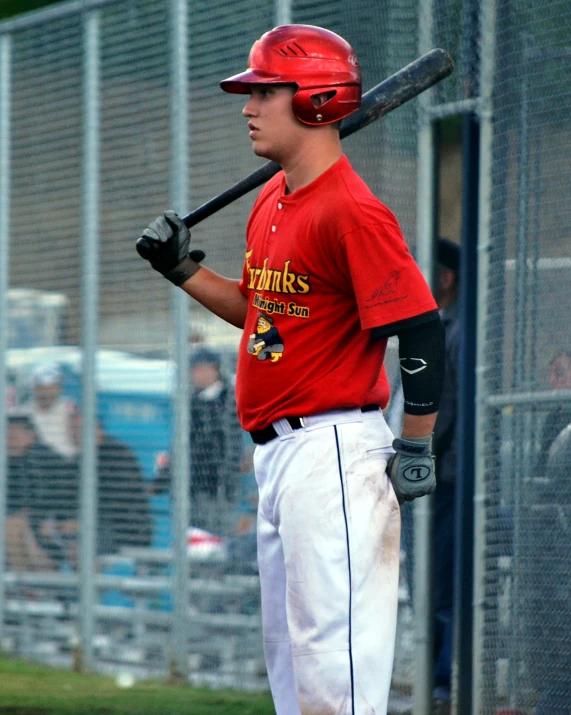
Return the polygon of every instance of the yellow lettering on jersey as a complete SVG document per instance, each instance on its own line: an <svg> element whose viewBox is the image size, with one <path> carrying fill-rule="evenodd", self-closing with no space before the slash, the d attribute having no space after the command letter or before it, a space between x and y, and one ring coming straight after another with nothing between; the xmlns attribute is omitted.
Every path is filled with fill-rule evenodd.
<svg viewBox="0 0 571 715"><path fill-rule="evenodd" d="M308 293L310 289L308 281L308 276L297 275L298 292L303 294Z"/></svg>
<svg viewBox="0 0 571 715"><path fill-rule="evenodd" d="M297 293L296 289L294 287L297 277L295 273L290 273L288 269L291 263L291 259L285 262L283 272L283 292L288 293Z"/></svg>
<svg viewBox="0 0 571 715"><path fill-rule="evenodd" d="M270 268L268 265L269 258L266 256L262 267L258 267L252 266L250 262L252 251L250 250L246 252L245 266L248 272L248 289L252 290L269 291L277 293L300 294L308 294L311 290L310 283L310 279L308 275L300 275L290 271L291 260L285 261L283 269Z"/></svg>
<svg viewBox="0 0 571 715"><path fill-rule="evenodd" d="M255 293L253 300L253 306L270 315L276 313L281 315L285 315L286 308L285 303L275 300L269 300L265 298L259 293Z"/></svg>
<svg viewBox="0 0 571 715"><path fill-rule="evenodd" d="M281 273L278 271L273 271L273 274L271 290L274 292L281 292Z"/></svg>
<svg viewBox="0 0 571 715"><path fill-rule="evenodd" d="M289 316L305 318L309 318L310 313L309 309L305 306L299 306L292 302L289 302L287 308L287 315Z"/></svg>
<svg viewBox="0 0 571 715"><path fill-rule="evenodd" d="M260 275L256 286L258 290L263 290L264 288L265 283L266 279L267 269L268 258L267 257L264 261L262 270Z"/></svg>
<svg viewBox="0 0 571 715"><path fill-rule="evenodd" d="M267 275L266 279L265 284L264 286L260 286L261 289L266 290L270 290L270 288L273 276L275 272L276 271L274 271L270 269L267 271Z"/></svg>
<svg viewBox="0 0 571 715"><path fill-rule="evenodd" d="M250 280L248 286L249 289L254 289L256 286L256 280L262 271L262 269L260 268L253 268L249 270L250 276Z"/></svg>

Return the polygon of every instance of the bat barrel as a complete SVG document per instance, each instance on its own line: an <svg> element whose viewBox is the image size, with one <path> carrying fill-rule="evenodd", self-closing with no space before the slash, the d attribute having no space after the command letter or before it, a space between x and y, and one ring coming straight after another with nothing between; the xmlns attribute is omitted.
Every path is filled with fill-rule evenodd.
<svg viewBox="0 0 571 715"><path fill-rule="evenodd" d="M437 48L430 51L403 68L364 94L362 100L361 108L355 113L342 122L340 136L344 138L359 130L417 96L451 74L454 68L453 60L445 50Z"/></svg>

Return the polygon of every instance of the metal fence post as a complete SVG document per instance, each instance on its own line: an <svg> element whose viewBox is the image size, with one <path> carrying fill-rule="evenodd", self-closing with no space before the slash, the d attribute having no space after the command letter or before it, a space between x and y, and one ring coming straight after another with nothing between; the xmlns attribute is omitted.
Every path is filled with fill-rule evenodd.
<svg viewBox="0 0 571 715"><path fill-rule="evenodd" d="M491 207L492 193L493 135L493 96L495 37L495 0L482 0L480 20L480 106L479 110L480 128L478 231L478 299L476 381L476 412L474 516L474 579L473 702L472 715L483 715L482 705L483 691L483 645L485 610L486 509L485 504L485 470L484 447L486 439L486 425L488 411L486 405L487 390L486 359L486 326L488 315L488 293Z"/></svg>
<svg viewBox="0 0 571 715"><path fill-rule="evenodd" d="M433 599L432 574L433 548L432 537L433 497L425 497L414 502L414 575L415 673L413 686L414 696L413 715L430 715L432 708L433 670ZM429 285L433 286L434 264L434 242L437 225L436 204L437 200L436 159L434 125L429 113L433 93L429 90L419 97L418 142L417 205L417 260ZM419 55L432 48L434 15L433 0L419 0Z"/></svg>
<svg viewBox="0 0 571 715"><path fill-rule="evenodd" d="M460 332L456 441L457 447L454 532L453 648L454 665L452 682L453 712L464 715L471 715L472 701L473 625L474 478L474 463L477 307L477 269L479 161L479 124L476 112L464 112L462 122L462 209L459 312ZM478 37L478 9L476 0L464 0L462 28L464 65L466 69L466 94L469 101L478 97L479 88L477 43Z"/></svg>
<svg viewBox="0 0 571 715"><path fill-rule="evenodd" d="M292 0L275 0L275 20L277 25L292 24Z"/></svg>
<svg viewBox="0 0 571 715"><path fill-rule="evenodd" d="M10 189L10 143L11 131L10 127L11 107L11 36L7 33L0 35L0 534L4 535L7 509L7 467L8 459L6 445L6 401L5 397L7 388L6 373L6 359L8 347L8 302L10 243L10 204L11 200ZM0 577L0 645L4 634L4 580ZM0 574L4 575L6 559L5 541L2 537L0 541Z"/></svg>
<svg viewBox="0 0 571 715"><path fill-rule="evenodd" d="M95 571L98 492L97 488L96 427L96 359L98 339L99 275L99 176L100 154L99 138L100 84L100 19L98 10L90 10L84 14L84 77L83 216L82 315L83 323L82 346L82 404L83 422L82 439L80 515L81 535L81 666L90 670L93 666L93 648L95 593Z"/></svg>
<svg viewBox="0 0 571 715"><path fill-rule="evenodd" d="M171 675L186 679L188 668L188 654L189 572L186 535L189 524L190 508L189 504L190 480L189 404L188 369L190 328L189 299L180 289L173 289L173 312L175 379L173 387L173 409L174 413L172 495L174 568L173 579L173 594L174 604L172 628L173 642L173 651L171 655ZM186 212L189 199L189 180L188 113L189 99L188 76L188 15L187 0L171 0L171 205L179 212Z"/></svg>

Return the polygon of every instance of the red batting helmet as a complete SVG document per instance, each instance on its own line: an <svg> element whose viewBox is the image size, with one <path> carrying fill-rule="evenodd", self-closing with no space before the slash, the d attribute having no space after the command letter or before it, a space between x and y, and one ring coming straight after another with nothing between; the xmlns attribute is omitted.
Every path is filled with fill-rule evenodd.
<svg viewBox="0 0 571 715"><path fill-rule="evenodd" d="M319 27L307 25L282 25L264 34L253 46L250 52L247 70L222 81L219 86L228 93L247 94L252 84L296 84L297 90L292 101L292 109L297 119L306 124L316 126L337 122L356 111L361 103L361 72L355 53L349 44L337 34ZM325 103L316 109L310 97L321 93L334 93Z"/></svg>

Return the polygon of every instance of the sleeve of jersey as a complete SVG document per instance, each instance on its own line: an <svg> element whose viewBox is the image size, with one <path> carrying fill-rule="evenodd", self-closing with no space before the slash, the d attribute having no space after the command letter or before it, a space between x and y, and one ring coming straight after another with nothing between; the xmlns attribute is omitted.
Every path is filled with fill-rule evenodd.
<svg viewBox="0 0 571 715"><path fill-rule="evenodd" d="M437 308L431 292L418 266L409 252L398 224L388 221L363 226L344 235L341 240L341 246L355 294L359 312L362 329L369 329L408 319Z"/></svg>

